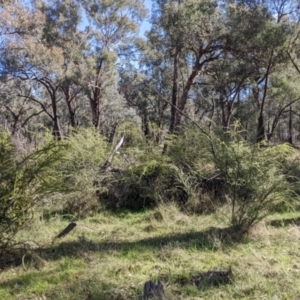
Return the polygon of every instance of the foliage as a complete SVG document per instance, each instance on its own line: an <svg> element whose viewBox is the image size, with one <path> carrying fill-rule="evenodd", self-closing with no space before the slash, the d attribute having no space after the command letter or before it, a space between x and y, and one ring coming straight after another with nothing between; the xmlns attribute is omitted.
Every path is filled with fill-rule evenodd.
<svg viewBox="0 0 300 300"><path fill-rule="evenodd" d="M103 179L108 177L109 175L100 173L100 169L108 157L109 147L105 137L101 135L93 128L79 128L62 142L66 146L59 169L63 172L65 183L70 186L73 192L64 196L64 200L59 202L67 212L71 214L84 214L92 212L95 207L99 206L99 205L95 196L96 191L102 191L108 188L101 183Z"/></svg>
<svg viewBox="0 0 300 300"><path fill-rule="evenodd" d="M124 134L125 138L124 142L122 146L124 147L133 149L134 148L143 148L145 145L145 138L138 123L132 120L128 120L124 119L118 126L116 130L117 136L122 136L120 135Z"/></svg>
<svg viewBox="0 0 300 300"><path fill-rule="evenodd" d="M277 204L281 202L287 202L291 200L292 192L292 187L288 181L288 175L284 173L286 159L288 155L292 153L292 148L287 144L272 146L267 146L256 144L250 144L244 140L245 131L240 132L236 123L230 132L225 133L225 136L221 137L216 136L212 139L213 147L212 159L219 177L224 181L225 189L225 196L231 208L230 217L231 226L238 231L246 232L253 225L268 215Z"/></svg>
<svg viewBox="0 0 300 300"><path fill-rule="evenodd" d="M209 128L203 126L203 132L194 126L187 126L189 125L183 127L180 133L169 137L167 144L168 144L167 153L175 166L179 170L178 174L181 179L180 180L184 185L188 195L189 195L185 208L186 209L194 213L201 213L215 210L218 204L224 203L222 195L223 182L216 174L216 167L212 157L212 145L209 132Z"/></svg>
<svg viewBox="0 0 300 300"><path fill-rule="evenodd" d="M0 251L11 246L14 240L15 233L28 223L32 216L32 208L41 199L53 193L67 191L64 186L62 173L56 169L57 164L61 159L63 147L54 143L47 144L40 149L35 151L31 154L24 157L17 157L19 156L11 142L10 135L6 132L1 131L0 134L0 156L1 180L0 191L0 209L1 213L0 222Z"/></svg>
<svg viewBox="0 0 300 300"><path fill-rule="evenodd" d="M31 204L44 195L53 194L39 202L40 206L55 204L57 209L61 208L72 214L91 214L104 203L111 207L141 209L170 201L196 213L230 208L230 224L239 230L246 230L268 214L270 210L287 200L299 179L298 169L285 159L292 153L288 145L268 146L259 143L265 140L276 143L288 140L292 144L299 139L299 59L299 11L295 0L264 1L238 1L190 0L182 1L160 0L154 1L149 19L149 31L142 37L137 37L139 23L147 16L142 0L47 0L1 2L0 17L0 68L0 127L12 133L14 141L24 140L31 154L17 158L19 154L9 140L3 139L3 171L3 197L9 199L19 196L21 200L4 200L8 203L24 203L24 220L30 217ZM41 139L36 139L40 130L37 124L43 124L60 143L43 133ZM118 152L114 147L123 134L125 139ZM110 168L103 168L106 161ZM240 131L242 125L247 131ZM289 172L295 175L292 179Z"/></svg>
<svg viewBox="0 0 300 300"><path fill-rule="evenodd" d="M172 164L169 158L158 153L145 151L144 154L140 152L137 160L119 174L115 174L115 180L112 181L107 193L100 195L100 199L106 203L109 208L123 208L135 210L140 210L155 206L162 202L174 202L182 205L186 202L189 196L186 184L182 177L183 175L179 168ZM157 150L162 151L159 147Z"/></svg>
<svg viewBox="0 0 300 300"><path fill-rule="evenodd" d="M179 134L175 135L169 137L167 141L168 149L168 154L175 165L187 172L198 172L205 176L209 176L215 170L209 170L207 162L211 159L206 157L210 152L211 145L209 136L205 131L209 132L208 128L203 125L204 131L200 131L199 129L192 125L190 126L188 125L183 127Z"/></svg>
<svg viewBox="0 0 300 300"><path fill-rule="evenodd" d="M1 56L1 125L16 135L28 136L28 132L37 130L35 123L42 123L53 131L57 138L62 138L74 128L94 125L101 133L109 138L123 121L137 117L142 125L144 135L161 143L167 130L173 132L186 123L180 112L184 111L190 119L199 120L207 125L214 124L228 128L237 119L250 131L252 140L260 141L265 138L274 141L296 138L297 122L293 122L299 113L299 67L299 11L295 0L274 2L225 1L218 3L212 0L154 1L151 12L148 16L149 30L143 37L137 35L140 23L146 16L143 1L127 0L122 1L52 0L38 0L31 3L15 0L3 1L0 12ZM286 115L292 105L291 114Z"/></svg>
<svg viewBox="0 0 300 300"><path fill-rule="evenodd" d="M181 170L182 178L189 178L187 186L189 191L189 200L186 207L200 212L220 208L220 215L225 209L232 227L239 231L246 231L280 205L285 207L290 204L297 184L296 176L292 181L287 169L287 160L294 150L287 144L270 146L251 143L247 141L248 132L241 130L240 123L236 123L227 130L215 128L210 132L203 127L204 131L188 126L176 136L169 140L168 154L175 165Z"/></svg>
<svg viewBox="0 0 300 300"><path fill-rule="evenodd" d="M293 152L290 154L286 160L286 164L284 166L284 174L285 174L289 175L288 180L291 184L295 193L296 205L295 205L298 210L299 206L298 201L297 201L300 194L300 187L299 183L300 173L300 163L299 165L300 159L299 150L296 148L294 148ZM278 206L277 211L285 211L290 210L290 207L285 205L282 205Z"/></svg>

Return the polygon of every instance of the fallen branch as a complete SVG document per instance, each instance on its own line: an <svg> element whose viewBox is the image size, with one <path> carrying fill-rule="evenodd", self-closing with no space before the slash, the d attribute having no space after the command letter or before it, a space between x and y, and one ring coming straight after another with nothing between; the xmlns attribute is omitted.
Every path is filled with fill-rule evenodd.
<svg viewBox="0 0 300 300"><path fill-rule="evenodd" d="M125 136L123 133L119 142L118 142L109 156L109 157L102 167L101 166L101 170L108 171L112 163L114 156L118 150L122 145L124 141Z"/></svg>
<svg viewBox="0 0 300 300"><path fill-rule="evenodd" d="M61 232L55 237L55 239L64 237L65 236L71 232L76 226L77 224L73 222L71 223Z"/></svg>

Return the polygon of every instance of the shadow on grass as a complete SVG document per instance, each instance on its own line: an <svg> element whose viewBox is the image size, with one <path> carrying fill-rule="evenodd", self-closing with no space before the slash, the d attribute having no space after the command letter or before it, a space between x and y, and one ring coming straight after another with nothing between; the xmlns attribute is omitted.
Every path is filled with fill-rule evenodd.
<svg viewBox="0 0 300 300"><path fill-rule="evenodd" d="M136 253L137 256L147 250L160 250L166 247L179 247L185 249L210 250L213 251L221 248L228 247L242 240L244 236L235 235L230 228L221 229L219 228L212 227L204 231L198 232L192 232L172 234L155 237L147 238L132 242L124 241L114 241L113 236L109 239L104 240L100 242L95 242L82 236L77 239L79 240L65 242L61 240L59 240L54 244L41 248L29 249L18 249L18 251L10 252L9 255L3 255L0 259L0 269L4 269L10 267L14 267L22 264L22 258L24 254L30 252L31 254L27 255L26 259L29 261L33 254L34 256L46 261L57 260L63 257L81 257L84 252L103 252L108 253L112 251L116 252L125 257L129 253Z"/></svg>
<svg viewBox="0 0 300 300"><path fill-rule="evenodd" d="M142 298L142 286L126 288L118 286L112 283L109 278L105 279L91 278L93 279L81 279L77 276L71 277L67 280L62 278L58 275L62 270L42 271L32 270L16 277L16 278L4 281L0 283L0 289L6 290L10 295L12 299L45 299L70 299L111 300L115 299L122 300L136 299L141 300Z"/></svg>
<svg viewBox="0 0 300 300"><path fill-rule="evenodd" d="M177 247L189 249L208 250L212 251L217 250L221 247L228 247L237 242L241 241L242 237L233 236L233 235L229 228L223 229L213 227L205 231L199 232L191 232L147 238L132 242L122 241L114 241L113 238L109 240L109 239L99 242L95 242L82 236L76 241L61 242L57 245L53 245L47 248L38 249L34 250L46 260L56 260L62 257L74 256L78 256L83 252L103 252L107 253L113 251L125 256L130 252L131 253L135 252L137 255L144 252L146 250L160 250L166 247Z"/></svg>
<svg viewBox="0 0 300 300"><path fill-rule="evenodd" d="M78 272L78 279L76 271L68 273L68 265L66 262L66 269L61 267L57 270L48 271L44 271L42 265L39 269L39 263L43 264L52 261L59 260L64 257L74 259L79 258L83 258L83 253L98 252L108 253L112 252L116 255L136 255L136 259L142 259L140 255L146 250L152 250L152 251L178 247L188 249L209 250L213 251L223 247L227 247L240 240L237 238L232 238L232 232L228 229L222 229L213 227L204 231L172 234L156 237L147 238L132 242L122 241L107 240L97 242L81 237L76 241L66 242L60 241L60 244L52 244L47 247L34 249L26 256L25 265L29 267L27 272L7 281L0 283L0 287L10 293L13 298L21 293L27 293L29 297L34 296L45 296L50 299L97 299L110 300L115 299L124 300L135 299L142 300L142 283L133 287L126 283L121 286L114 285L109 278L102 279L92 278L91 279L81 278L81 269L87 267L83 260L79 261ZM191 278L192 274L186 274L185 277L180 275L177 279L174 273L174 284L181 286L183 283L183 293L187 293L191 285L195 290L194 282ZM164 282L169 281L169 278L161 278ZM207 286L208 289L213 286ZM188 280L185 282L181 280Z"/></svg>
<svg viewBox="0 0 300 300"><path fill-rule="evenodd" d="M298 218L283 219L277 220L271 220L268 224L274 227L284 227L289 225L293 225L300 226L300 217L296 217Z"/></svg>

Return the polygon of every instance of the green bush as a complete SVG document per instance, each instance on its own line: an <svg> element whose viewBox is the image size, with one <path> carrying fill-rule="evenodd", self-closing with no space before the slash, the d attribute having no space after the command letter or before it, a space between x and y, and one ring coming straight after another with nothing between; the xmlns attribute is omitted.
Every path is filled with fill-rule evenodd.
<svg viewBox="0 0 300 300"><path fill-rule="evenodd" d="M15 234L32 218L32 208L43 198L55 192L67 190L63 182L63 174L57 170L58 163L61 159L62 152L64 151L63 147L54 143L49 143L45 145L31 154L21 158L12 144L10 136L7 132L2 131L0 134L0 228L0 251L8 248L13 245Z"/></svg>
<svg viewBox="0 0 300 300"><path fill-rule="evenodd" d="M116 139L120 137L123 133L125 137L122 147L129 148L144 147L145 145L145 137L142 131L140 126L134 121L128 121L128 120L120 123L116 129L116 133L115 135Z"/></svg>
<svg viewBox="0 0 300 300"><path fill-rule="evenodd" d="M211 134L206 127L202 132L194 126L185 126L178 134L168 138L167 154L179 171L177 172L179 179L185 186L189 197L185 208L189 211L196 213L201 213L211 211L216 209L217 205L224 202L223 196L224 192L222 188L223 180L216 175L218 174L212 154L212 145L210 136ZM203 131L207 129L207 133Z"/></svg>
<svg viewBox="0 0 300 300"><path fill-rule="evenodd" d="M184 126L178 135L169 136L167 143L167 154L175 165L186 172L198 173L204 176L209 175L213 172L213 166L209 165L209 162L213 163L210 156L211 151L210 147L211 147L209 136L194 126Z"/></svg>
<svg viewBox="0 0 300 300"><path fill-rule="evenodd" d="M252 226L284 203L290 202L293 197L294 187L298 179L294 178L291 180L286 167L287 160L293 149L286 144L271 146L252 144L244 139L248 132L240 130L240 126L237 122L227 131L217 128L206 132L195 127L186 127L176 136L170 139L167 153L171 160L182 173L181 182L187 182L186 190L190 191L187 203L188 208L198 212L221 209L229 218L231 226L238 231L245 232Z"/></svg>
<svg viewBox="0 0 300 300"><path fill-rule="evenodd" d="M187 201L188 195L184 185L180 180L178 172L180 171L172 164L168 158L160 153L146 153L139 157L139 161L115 177L115 182L111 187L108 192L101 195L101 199L106 203L108 207L115 208L124 208L134 210L139 210L155 206L161 202L176 202L182 204Z"/></svg>
<svg viewBox="0 0 300 300"><path fill-rule="evenodd" d="M286 159L293 149L287 144L272 146L267 146L256 144L250 144L243 139L244 133L237 132L237 127L234 126L233 130L222 137L212 136L212 144L213 144L211 156L216 169L224 183L226 192L225 196L230 207L230 225L238 231L245 232L256 223L265 217L280 203L290 201L293 190L291 185L288 180L288 175L284 174Z"/></svg>
<svg viewBox="0 0 300 300"><path fill-rule="evenodd" d="M105 191L108 187L102 182L109 177L108 173L105 174L100 172L100 168L105 162L108 157L110 148L105 137L100 134L93 128L79 128L69 136L62 142L65 146L65 150L62 157L62 161L59 167L59 169L63 172L66 185L69 186L72 192L64 196L63 200L60 199L60 203L65 213L84 215L91 213L95 209L99 208L99 202L96 196L96 192Z"/></svg>

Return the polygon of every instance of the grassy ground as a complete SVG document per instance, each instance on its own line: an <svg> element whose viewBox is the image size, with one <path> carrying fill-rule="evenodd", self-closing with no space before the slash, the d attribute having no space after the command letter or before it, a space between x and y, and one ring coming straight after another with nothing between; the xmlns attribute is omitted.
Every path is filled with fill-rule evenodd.
<svg viewBox="0 0 300 300"><path fill-rule="evenodd" d="M101 300L116 299L142 299L144 281L151 279L161 280L165 287L166 299L174 300L179 299L296 299L300 296L300 229L297 225L299 214L279 215L272 216L273 220L259 224L251 233L249 237L237 243L227 244L222 241L222 236L217 229L225 225L213 215L199 216L187 216L172 206L162 206L155 210L136 214L123 213L118 215L106 213L77 221L77 226L69 235L52 243L53 237L59 233L70 221L54 215L51 219L38 218L20 234L19 240L28 240L27 244L33 249L25 256L23 265L7 267L0 271L0 299L97 299ZM213 269L228 269L231 265L234 276L233 283L216 287L203 287L199 289L190 282L191 275ZM281 221L282 217L291 221Z"/></svg>

